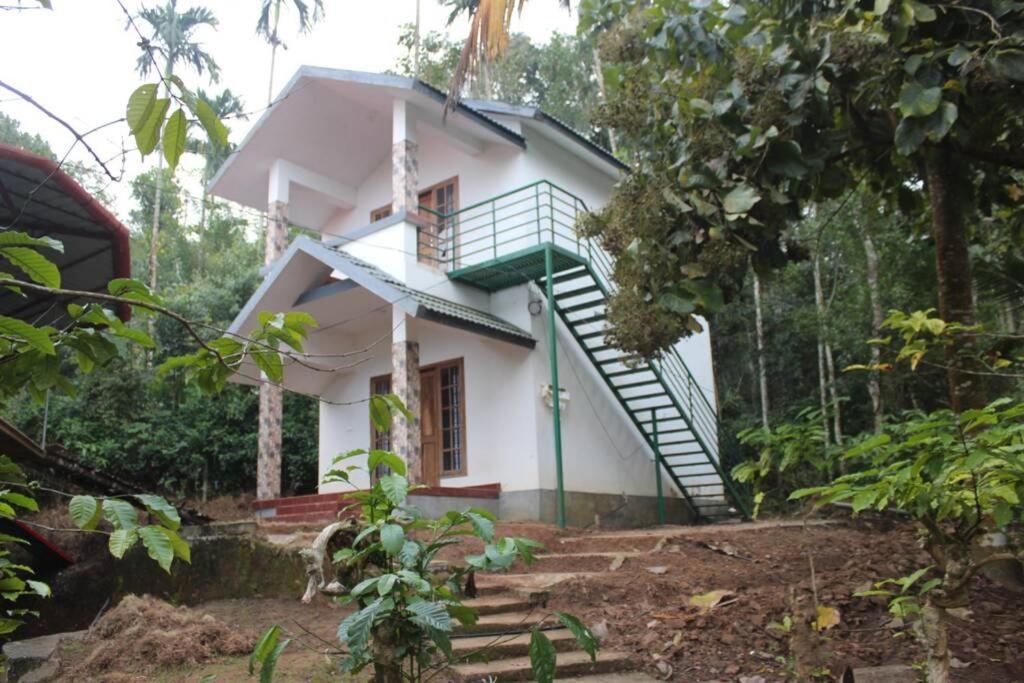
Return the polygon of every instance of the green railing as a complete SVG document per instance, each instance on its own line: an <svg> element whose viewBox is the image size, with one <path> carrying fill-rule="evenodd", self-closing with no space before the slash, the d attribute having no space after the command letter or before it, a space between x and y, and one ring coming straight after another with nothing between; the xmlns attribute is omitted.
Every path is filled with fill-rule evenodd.
<svg viewBox="0 0 1024 683"><path fill-rule="evenodd" d="M588 210L584 200L549 181L542 180L446 214L421 207L421 213L432 218L433 230L420 230L419 251L421 260L431 261L445 271L458 270L494 261L540 244L551 243L587 260L600 286L609 294L615 291L612 258L593 240L580 236L575 227L579 214ZM692 427L713 459L716 469L719 457L718 415L674 346L650 363L668 386L676 401L688 414ZM725 473L719 471L726 483Z"/></svg>

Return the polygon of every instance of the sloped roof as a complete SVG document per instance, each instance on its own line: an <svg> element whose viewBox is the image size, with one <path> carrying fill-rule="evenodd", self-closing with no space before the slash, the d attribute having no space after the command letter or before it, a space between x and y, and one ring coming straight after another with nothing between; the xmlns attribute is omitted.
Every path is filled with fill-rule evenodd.
<svg viewBox="0 0 1024 683"><path fill-rule="evenodd" d="M466 330L521 346L532 348L536 342L529 332L492 314L409 286L379 268L340 249L343 240L325 243L303 236L296 239L281 258L275 263L260 286L247 302L230 326L229 332L239 335L246 320L256 312L260 302L292 260L301 252L315 258L326 266L343 274L356 284L414 317Z"/></svg>
<svg viewBox="0 0 1024 683"><path fill-rule="evenodd" d="M52 160L0 142L0 226L26 232L32 235L53 237L63 243L64 253L49 252L45 255L59 267L63 288L84 291L104 291L110 279L130 277L129 232L126 227ZM25 319L35 319L42 314L44 323L53 320L55 313L46 311L54 301L40 296L24 297L4 290L0 295L0 314ZM126 318L131 310L123 306L119 313Z"/></svg>

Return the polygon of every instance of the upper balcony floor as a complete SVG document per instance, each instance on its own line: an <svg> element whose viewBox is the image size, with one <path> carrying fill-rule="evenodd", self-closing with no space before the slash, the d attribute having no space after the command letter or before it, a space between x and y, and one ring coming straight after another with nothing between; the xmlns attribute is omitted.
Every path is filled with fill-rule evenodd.
<svg viewBox="0 0 1024 683"><path fill-rule="evenodd" d="M482 243L459 241L474 227L479 234L484 218L468 210L543 179L591 208L602 205L625 168L607 152L536 108L477 101L461 102L446 113L444 93L420 81L397 76L307 67L297 72L210 183L210 193L259 210L283 210L291 224L320 234L323 240L357 241L380 232L378 223L403 217L430 226L409 245L400 247L405 259L444 270L473 255ZM361 257L372 262L393 260L382 253L376 257L364 251ZM487 204L498 213L500 204Z"/></svg>

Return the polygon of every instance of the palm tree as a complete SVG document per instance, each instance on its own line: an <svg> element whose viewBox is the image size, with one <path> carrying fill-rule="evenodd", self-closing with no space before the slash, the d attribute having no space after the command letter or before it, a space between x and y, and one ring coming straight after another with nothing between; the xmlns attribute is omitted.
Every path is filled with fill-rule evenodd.
<svg viewBox="0 0 1024 683"><path fill-rule="evenodd" d="M176 0L167 0L163 6L141 9L139 18L152 32L152 36L139 44L142 50L137 61L137 72L144 77L155 71L159 72L165 87L179 65L189 67L199 74L208 73L214 82L219 78L219 68L213 59L195 39L195 33L204 26L214 28L219 24L211 10L203 7L192 7L179 14ZM158 242L163 173L163 155L157 154L158 166L154 191L154 203L150 238L149 271L149 288L156 292ZM151 317L148 323L151 336L153 323ZM153 355L148 355L149 365ZM164 63L158 65L158 59Z"/></svg>
<svg viewBox="0 0 1024 683"><path fill-rule="evenodd" d="M514 14L521 11L527 0L445 0L445 4L452 7L449 24L463 12L470 16L470 29L451 83L448 99L448 109L456 103L467 80L481 68L503 54L509 43L511 22ZM563 7L570 10L570 0L558 0Z"/></svg>
<svg viewBox="0 0 1024 683"><path fill-rule="evenodd" d="M207 185L218 168L222 165L233 150L233 144L218 145L205 136L189 138L186 148L189 152L201 155L205 161L202 176L202 197L200 227L206 228L206 214L208 198ZM196 93L197 98L207 102L220 121L230 118L247 119L243 101L228 88L214 96L199 88Z"/></svg>
<svg viewBox="0 0 1024 683"><path fill-rule="evenodd" d="M268 106L272 103L274 74L277 47L288 48L280 39L278 33L282 0L262 0L261 10L256 29L257 34L265 39L271 47L271 60L268 87ZM298 15L299 33L307 33L323 18L324 9L322 0L312 0L312 7L306 0L288 0L294 7Z"/></svg>

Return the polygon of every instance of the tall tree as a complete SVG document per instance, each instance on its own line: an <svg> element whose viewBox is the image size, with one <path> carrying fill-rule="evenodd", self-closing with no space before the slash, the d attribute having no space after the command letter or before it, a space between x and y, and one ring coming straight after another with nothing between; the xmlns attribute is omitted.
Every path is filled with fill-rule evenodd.
<svg viewBox="0 0 1024 683"><path fill-rule="evenodd" d="M206 225L207 205L209 201L207 185L215 173L223 164L233 149L232 144L222 145L206 136L188 138L187 151L203 156L204 164L202 174L202 195L200 229L204 229ZM197 97L207 102L215 115L221 120L231 118L248 119L243 101L228 88L215 95L209 94L200 87L196 92Z"/></svg>
<svg viewBox="0 0 1024 683"><path fill-rule="evenodd" d="M140 21L152 31L152 36L140 44L141 50L136 67L139 74L145 77L155 70L159 73L164 87L170 97L170 83L175 74L175 69L180 66L191 68L201 75L207 73L214 82L219 76L219 68L211 56L196 39L196 33L204 27L214 28L219 24L212 11L203 7L193 7L182 12L178 11L177 0L167 0L164 5L150 8L143 8L139 14ZM155 178L152 220L150 235L149 272L149 286L152 291L157 291L157 278L162 185L163 181L163 155L157 154L158 167ZM151 317L147 324L151 335L153 322Z"/></svg>
<svg viewBox="0 0 1024 683"><path fill-rule="evenodd" d="M322 0L312 0L312 4L303 0L262 0L260 14L255 32L271 46L271 57L268 80L268 90L267 103L269 107L272 102L277 48L287 49L287 45L281 40L278 33L282 6L285 2L296 10L299 33L308 33L323 18L324 9Z"/></svg>
<svg viewBox="0 0 1024 683"><path fill-rule="evenodd" d="M626 348L649 356L688 330L691 316L710 315L738 292L749 253L763 266L780 267L789 257L787 233L808 203L844 195L863 181L886 202L927 219L935 243L936 289L940 315L950 322L971 323L974 316L967 225L990 219L1024 165L1012 141L1024 139L1024 120L1016 114L1024 103L1024 11L1016 3L976 0L940 5L909 0L866 2L814 1L694 3L683 0L586 0L582 8L583 30L614 17L618 22L612 36L602 42L609 101L601 121L617 130L621 143L639 151L635 172L621 182L611 202L586 222L587 234L600 236L617 257L618 296L610 302L609 321L637 320L635 304L642 301L654 316L674 311L679 322L663 327L660 346L639 330L619 329L615 338ZM986 393L962 340L948 347L949 404L957 411L983 404ZM1010 211L1010 222L1021 222L1021 211Z"/></svg>

